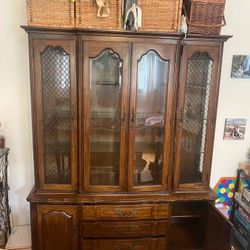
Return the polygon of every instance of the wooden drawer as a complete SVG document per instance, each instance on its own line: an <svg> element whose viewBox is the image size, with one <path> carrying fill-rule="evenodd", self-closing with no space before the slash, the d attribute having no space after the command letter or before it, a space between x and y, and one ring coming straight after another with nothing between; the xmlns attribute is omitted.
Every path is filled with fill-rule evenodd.
<svg viewBox="0 0 250 250"><path fill-rule="evenodd" d="M89 206L82 206L82 221L106 221L119 220L119 221L126 220L124 221L131 220L141 220L164 219L168 219L169 215L169 204L143 204L139 205L111 205Z"/></svg>
<svg viewBox="0 0 250 250"><path fill-rule="evenodd" d="M166 250L167 248L167 243L166 238L145 238L143 239L129 239L123 240L119 239L115 240L101 240L103 239L97 240L87 240L83 239L82 242L82 249L87 250Z"/></svg>
<svg viewBox="0 0 250 250"><path fill-rule="evenodd" d="M87 238L125 238L140 237L165 236L167 232L168 226L168 221L164 220L159 220L157 221L143 221L137 222L139 221L131 222L83 222L82 224L81 233L82 237Z"/></svg>

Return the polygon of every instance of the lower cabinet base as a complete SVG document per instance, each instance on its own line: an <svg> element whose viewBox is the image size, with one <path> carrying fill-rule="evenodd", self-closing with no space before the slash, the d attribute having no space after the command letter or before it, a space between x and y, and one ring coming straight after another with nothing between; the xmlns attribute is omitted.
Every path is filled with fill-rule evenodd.
<svg viewBox="0 0 250 250"><path fill-rule="evenodd" d="M209 201L173 201L166 203L161 203L123 204L115 204L77 205L59 205L40 203L31 203L32 246L32 250L184 250L188 249L197 250L230 250L231 234L232 228L229 222L211 205Z"/></svg>

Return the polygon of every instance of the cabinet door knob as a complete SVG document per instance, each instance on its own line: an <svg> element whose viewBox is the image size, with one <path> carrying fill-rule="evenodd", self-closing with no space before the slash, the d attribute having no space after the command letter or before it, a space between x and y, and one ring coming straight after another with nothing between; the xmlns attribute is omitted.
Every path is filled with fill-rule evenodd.
<svg viewBox="0 0 250 250"><path fill-rule="evenodd" d="M180 111L179 111L177 116L178 118L177 117L178 121L178 125L180 129L181 128L183 124L183 116L184 118L183 106Z"/></svg>
<svg viewBox="0 0 250 250"><path fill-rule="evenodd" d="M125 107L122 108L121 118L121 122L123 125L126 119Z"/></svg>
<svg viewBox="0 0 250 250"><path fill-rule="evenodd" d="M135 121L135 109L133 106L131 114L131 122L134 123Z"/></svg>

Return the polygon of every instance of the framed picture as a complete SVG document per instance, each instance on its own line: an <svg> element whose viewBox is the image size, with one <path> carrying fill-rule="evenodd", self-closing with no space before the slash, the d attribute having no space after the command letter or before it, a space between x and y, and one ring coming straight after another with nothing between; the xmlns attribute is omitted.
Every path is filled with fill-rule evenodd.
<svg viewBox="0 0 250 250"><path fill-rule="evenodd" d="M246 78L250 78L250 55L233 55L232 67L231 72L231 78L239 78L243 79Z"/></svg>
<svg viewBox="0 0 250 250"><path fill-rule="evenodd" d="M223 139L228 140L243 140L245 135L246 125L246 119L234 118L228 118L225 120L225 124L224 135Z"/></svg>

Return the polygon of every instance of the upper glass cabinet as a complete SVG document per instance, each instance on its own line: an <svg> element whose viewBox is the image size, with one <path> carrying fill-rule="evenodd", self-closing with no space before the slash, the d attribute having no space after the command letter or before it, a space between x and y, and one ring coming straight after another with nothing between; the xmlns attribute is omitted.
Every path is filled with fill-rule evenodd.
<svg viewBox="0 0 250 250"><path fill-rule="evenodd" d="M84 59L84 88L83 92L84 96L84 139L83 143L84 153L84 189L94 191L121 191L124 187L126 162L126 141L125 130L126 114L128 107L126 98L127 94L128 74L128 44L124 43L84 42L84 46L86 53Z"/></svg>
<svg viewBox="0 0 250 250"><path fill-rule="evenodd" d="M94 58L90 58L90 185L118 185L119 183L120 142L121 122L121 100L122 78L122 61L119 56L119 55L110 49L105 49L101 54Z"/></svg>
<svg viewBox="0 0 250 250"><path fill-rule="evenodd" d="M165 143L172 128L170 123L171 113L167 111L172 107L173 103L169 102L171 99L168 92L172 90L172 80L170 76L170 71L172 60L171 53L168 53L169 49L167 45L152 45L148 47L144 45L144 49L136 49L141 45L137 44L134 47L133 62L134 76L131 88L130 117L130 156L129 167L131 171L131 182L132 190L144 191L158 190L162 190L166 188L166 171L168 167L169 158L168 151L171 147L171 142Z"/></svg>
<svg viewBox="0 0 250 250"><path fill-rule="evenodd" d="M33 109L33 126L36 190L41 191L92 193L132 192L162 192L200 190L208 190L210 177L214 132L219 85L220 70L223 41L219 39L206 40L195 36L183 40L179 37L121 34L104 36L98 33L74 34L45 34L41 36L33 31L30 35L31 85Z"/></svg>
<svg viewBox="0 0 250 250"><path fill-rule="evenodd" d="M208 107L210 95L213 65L213 61L208 54L204 52L202 53L196 52L188 59L187 70L186 91L184 108L183 121L182 141L180 165L181 170L180 183L202 183L202 175L204 162L205 144L207 125L208 111Z"/></svg>
<svg viewBox="0 0 250 250"><path fill-rule="evenodd" d="M179 103L179 116L177 134L177 147L178 145L176 162L178 167L177 170L179 176L178 185L178 189L206 189L209 183L210 170L212 147L209 142L213 137L214 135L215 112L214 111L217 86L216 81L216 71L219 63L213 58L217 58L217 48L203 48L199 50L192 50L192 46L184 46L183 67L183 75L181 85Z"/></svg>
<svg viewBox="0 0 250 250"><path fill-rule="evenodd" d="M41 189L62 190L74 190L76 187L76 161L75 163L76 137L74 130L76 127L76 105L74 73L71 56L74 55L74 41L64 42L59 42L51 40L40 40L35 42L35 57L36 65L35 71L36 89L36 99L39 103L37 115L37 123L39 130L38 137L40 164L39 183Z"/></svg>
<svg viewBox="0 0 250 250"><path fill-rule="evenodd" d="M45 173L45 184L69 184L71 179L71 171L70 167L71 163L70 154L70 147L71 141L70 134L71 126L70 89L69 56L62 47L56 47L48 46L41 54L41 66L42 88L43 89L42 94L44 124L44 144L45 148L44 157L45 163L44 167Z"/></svg>
<svg viewBox="0 0 250 250"><path fill-rule="evenodd" d="M164 130L165 116L166 98L168 79L168 61L164 60L154 51L150 51L138 61L138 69L136 99L136 106L135 110L132 110L135 121L135 141L134 164L135 165L134 172L134 185L160 185L162 178L162 171Z"/></svg>

